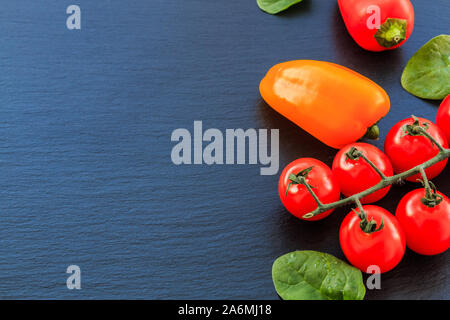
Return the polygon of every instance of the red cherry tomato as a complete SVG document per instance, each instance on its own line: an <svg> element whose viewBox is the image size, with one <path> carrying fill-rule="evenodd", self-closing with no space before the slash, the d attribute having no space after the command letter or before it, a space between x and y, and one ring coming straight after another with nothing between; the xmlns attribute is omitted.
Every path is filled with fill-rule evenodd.
<svg viewBox="0 0 450 320"><path fill-rule="evenodd" d="M448 95L443 101L439 108L437 115L437 120L436 124L443 130L446 135L448 143L449 141L450 143L450 95Z"/></svg>
<svg viewBox="0 0 450 320"><path fill-rule="evenodd" d="M400 47L410 36L413 31L414 25L414 8L409 0L338 0L339 8L347 29L351 36L362 48L372 51L378 51L391 50Z"/></svg>
<svg viewBox="0 0 450 320"><path fill-rule="evenodd" d="M352 265L364 272L368 272L368 267L373 266L378 266L381 273L386 272L394 268L401 260L404 254L406 245L406 241L404 233L399 223L395 217L383 208L371 205L365 205L363 210L367 216L367 223L372 219L376 224L373 229L381 227L382 220L384 224L380 230L367 233L362 230L361 219L357 213L353 211L348 214L344 219L340 228L340 241L341 247L346 257ZM357 212L360 212L358 208Z"/></svg>
<svg viewBox="0 0 450 320"><path fill-rule="evenodd" d="M446 196L438 192L437 194L442 197L442 202L434 207L430 207L421 202L426 197L426 192L423 188L412 191L402 198L396 211L396 216L404 231L406 236L407 246L417 253L425 255L433 255L441 253L447 250L450 245L450 201Z"/></svg>
<svg viewBox="0 0 450 320"><path fill-rule="evenodd" d="M346 197L359 193L376 185L381 181L381 177L371 165L362 157L358 157L358 153L360 152L377 167L378 167L385 176L393 176L393 169L389 159L384 153L374 146L366 143L352 143L339 151L336 156L333 163L332 171L339 183L341 191ZM389 186L361 199L361 203L373 203L383 198L390 190Z"/></svg>
<svg viewBox="0 0 450 320"><path fill-rule="evenodd" d="M278 189L280 198L283 204L288 211L295 216L301 219L311 221L321 220L333 212L333 209L308 219L303 218L304 215L315 210L318 206L312 195L308 191L306 185L294 183L290 180L291 175L305 178L306 183L310 185L321 202L325 204L334 202L340 200L340 191L338 183L334 177L329 167L320 161L312 158L301 158L290 163L283 171L280 176Z"/></svg>
<svg viewBox="0 0 450 320"><path fill-rule="evenodd" d="M416 122L412 117L398 122L389 132L385 140L385 153L390 159L395 172L401 173L419 165L435 157L439 152L438 147L431 142L428 138L422 135L413 135L407 132L411 129L413 125L423 127L440 144L445 148L448 148L448 143L444 133L441 129L430 121L422 118L417 118ZM443 171L449 159L446 159L425 170L429 179L433 179ZM416 183L422 176L418 174L405 179Z"/></svg>

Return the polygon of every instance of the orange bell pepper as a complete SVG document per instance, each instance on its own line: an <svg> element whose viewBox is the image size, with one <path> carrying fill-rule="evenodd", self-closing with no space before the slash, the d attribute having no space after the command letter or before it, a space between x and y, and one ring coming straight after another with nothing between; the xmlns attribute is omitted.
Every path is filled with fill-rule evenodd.
<svg viewBox="0 0 450 320"><path fill-rule="evenodd" d="M330 147L339 149L350 143L354 142L365 136L369 138L378 138L379 130L375 124L390 111L390 101L386 92L374 82L356 72L344 67L333 63L308 60L298 60L278 64L271 68L260 84L260 92L264 100L275 110L290 120Z"/></svg>

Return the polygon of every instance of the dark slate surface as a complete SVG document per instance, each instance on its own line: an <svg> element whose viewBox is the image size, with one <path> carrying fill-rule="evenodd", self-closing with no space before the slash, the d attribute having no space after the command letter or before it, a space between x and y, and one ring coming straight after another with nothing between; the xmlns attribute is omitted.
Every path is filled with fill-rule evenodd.
<svg viewBox="0 0 450 320"><path fill-rule="evenodd" d="M178 127L192 129L194 120L202 120L204 128L280 128L280 168L299 157L315 157L330 164L335 153L269 108L259 97L258 85L268 68L282 60L311 59L331 61L347 66L373 79L387 90L392 100L392 111L381 123L383 137L394 123L412 114L434 119L438 103L418 99L403 91L399 82L401 71L411 55L432 37L449 31L450 3L446 0L415 0L416 26L411 39L400 50L378 54L363 51L348 36L334 0L307 0L277 17L260 12L254 0L124 1L76 1L82 10L82 31L68 31L65 26L66 8L72 1L2 1L0 13L0 97L0 168L2 183L0 191L0 298L84 298L277 299L271 278L271 266L275 257L296 249L309 249L327 252L343 258L338 241L338 227L348 208L336 211L330 218L318 223L304 223L292 217L283 209L276 192L278 176L259 176L259 166L176 166L171 163L171 132ZM382 290L367 292L367 299L448 299L449 254L424 258L409 251L398 267L382 277ZM71 264L80 265L82 272L82 290L66 289L66 267ZM379 204L393 212L401 196L415 186L397 187ZM444 193L450 194L449 168L435 182ZM382 148L382 139L374 144Z"/></svg>

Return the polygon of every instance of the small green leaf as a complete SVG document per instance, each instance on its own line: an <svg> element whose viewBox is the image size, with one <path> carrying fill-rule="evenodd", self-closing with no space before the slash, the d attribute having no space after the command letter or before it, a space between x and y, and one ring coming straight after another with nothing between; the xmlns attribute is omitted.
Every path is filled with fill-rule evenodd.
<svg viewBox="0 0 450 320"><path fill-rule="evenodd" d="M441 100L450 94L450 35L441 35L432 39L420 49L409 61L402 75L401 82L404 89L415 96L426 99Z"/></svg>
<svg viewBox="0 0 450 320"><path fill-rule="evenodd" d="M270 14L276 14L287 9L293 5L298 3L302 1L303 0L257 0L257 3L261 10L262 10Z"/></svg>
<svg viewBox="0 0 450 320"><path fill-rule="evenodd" d="M276 291L282 299L287 300L363 300L366 291L363 281L361 271L351 266L329 254L313 251L296 251L284 255L275 260L272 270L272 276Z"/></svg>

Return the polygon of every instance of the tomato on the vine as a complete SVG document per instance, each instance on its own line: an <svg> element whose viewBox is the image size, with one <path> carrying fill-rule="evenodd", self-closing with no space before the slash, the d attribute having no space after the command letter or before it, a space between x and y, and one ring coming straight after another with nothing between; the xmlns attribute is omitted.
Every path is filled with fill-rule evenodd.
<svg viewBox="0 0 450 320"><path fill-rule="evenodd" d="M424 131L437 141L436 142L445 148L448 148L448 142L443 131L436 125L426 119L413 117L401 121L394 126L389 132L385 140L385 153L390 159L395 172L401 173L420 165L433 158L439 153L439 149L429 138L424 135ZM425 170L429 179L433 179L443 171L449 159L445 159ZM421 178L420 173L405 179L409 181L416 182Z"/></svg>
<svg viewBox="0 0 450 320"><path fill-rule="evenodd" d="M381 273L386 272L394 268L402 259L405 251L406 243L405 236L400 224L395 217L386 210L380 207L371 205L362 206L362 214L360 209L350 212L344 219L340 228L340 245L346 257L351 264L362 271L367 273L370 266L377 266Z"/></svg>
<svg viewBox="0 0 450 320"><path fill-rule="evenodd" d="M374 165L387 177L393 176L393 169L389 158L380 150L374 146L366 143L352 143L339 151L336 156L333 162L332 171L340 185L341 192L347 197L354 195L374 186L382 180L381 175L365 160L368 159ZM383 198L389 192L391 185L361 199L361 203L373 203Z"/></svg>
<svg viewBox="0 0 450 320"><path fill-rule="evenodd" d="M334 177L329 167L325 164L318 160L310 158L302 158L294 161L287 166L283 171L280 176L278 189L280 198L283 204L288 211L295 216L301 219L311 221L321 220L333 212L333 209L307 219L303 218L304 215L315 210L319 206L305 184L310 186L317 198L324 204L331 203L340 200L340 191L338 182Z"/></svg>
<svg viewBox="0 0 450 320"><path fill-rule="evenodd" d="M445 195L435 190L429 191L423 188L414 190L405 195L400 202L396 211L396 217L402 226L406 236L407 246L415 252L424 255L433 255L441 253L447 250L450 245L450 201Z"/></svg>
<svg viewBox="0 0 450 320"><path fill-rule="evenodd" d="M440 106L438 110L436 124L443 130L446 135L448 141L450 144L450 95L448 95L443 101Z"/></svg>

